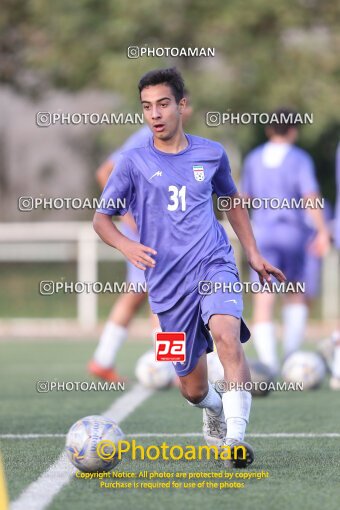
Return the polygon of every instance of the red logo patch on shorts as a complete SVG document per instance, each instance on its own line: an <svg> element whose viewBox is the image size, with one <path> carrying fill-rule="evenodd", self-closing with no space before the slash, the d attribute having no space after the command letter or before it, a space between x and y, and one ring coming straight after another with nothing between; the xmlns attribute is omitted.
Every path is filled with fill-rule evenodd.
<svg viewBox="0 0 340 510"><path fill-rule="evenodd" d="M186 352L185 348L186 334L185 332L157 332L155 340L156 360L160 361L185 362L186 358Z"/></svg>

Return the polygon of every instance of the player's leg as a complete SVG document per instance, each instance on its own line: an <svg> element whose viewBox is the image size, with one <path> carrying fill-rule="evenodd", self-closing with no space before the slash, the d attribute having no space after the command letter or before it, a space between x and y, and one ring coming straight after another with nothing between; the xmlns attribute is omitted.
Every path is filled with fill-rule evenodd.
<svg viewBox="0 0 340 510"><path fill-rule="evenodd" d="M279 372L279 363L277 351L277 341L273 317L274 313L274 307L276 300L275 293L259 292L252 295L253 314L252 317L252 337L255 349L260 361L269 367L274 376ZM267 234L261 233L258 243L261 254L275 266L282 269L279 250L274 242L269 242ZM250 274L250 278L252 282L258 282L259 278L257 273L251 269Z"/></svg>
<svg viewBox="0 0 340 510"><path fill-rule="evenodd" d="M213 416L220 416L222 409L222 403L220 395L208 381L207 372L207 366L206 353L203 353L199 359L194 369L189 374L179 377L180 383L180 390L183 395L191 405L208 410Z"/></svg>
<svg viewBox="0 0 340 510"><path fill-rule="evenodd" d="M248 365L246 361L242 345L240 341L240 328L241 320L230 315L224 315L214 314L209 321L209 327L215 343L218 356L223 366L225 380L231 383L239 383L243 384L251 381L250 373Z"/></svg>
<svg viewBox="0 0 340 510"><path fill-rule="evenodd" d="M218 269L218 273L211 275L212 288L217 291L203 297L201 302L203 322L208 325L215 342L218 356L223 366L226 385L222 397L222 402L227 428L227 434L224 444L230 447L232 452L237 452L237 457L227 463L236 467L245 467L254 461L254 453L250 445L244 442L245 429L249 419L251 404L251 393L241 386L250 382L250 374L243 350L242 343L247 341L250 336L249 331L242 319L243 303L242 294L234 290L236 284L240 284L237 270L235 266L225 270ZM245 450L238 451L235 446L243 446Z"/></svg>
<svg viewBox="0 0 340 510"><path fill-rule="evenodd" d="M271 372L276 375L279 370L279 362L277 352L277 342L275 330L275 326L273 320L273 313L275 302L275 293L262 292L260 293L253 294L253 317L252 336L254 344L259 360L270 368Z"/></svg>
<svg viewBox="0 0 340 510"><path fill-rule="evenodd" d="M229 383L240 383L239 386L252 380L240 340L240 319L227 315L213 315L210 319L209 326L215 342L218 355L224 369L224 376L227 383L226 390L222 396L222 400L225 418L227 426L227 436L224 444L230 446L233 455L233 447L243 445L246 449L246 456L243 460L242 456L230 462L237 467L245 467L253 461L254 456L252 448L244 440L245 432L249 419L252 398L250 392Z"/></svg>
<svg viewBox="0 0 340 510"><path fill-rule="evenodd" d="M284 358L286 358L299 349L304 339L305 330L308 317L308 307L305 294L300 292L290 292L284 296L282 311L283 327L283 342ZM292 283L303 282L308 278L308 283L314 283L315 287L315 282L309 282L313 278L307 275L308 265L308 260L307 256L308 244L303 231L298 237L291 236L295 244L287 243L282 250L282 255L283 265L288 282ZM319 277L315 273L314 278Z"/></svg>
<svg viewBox="0 0 340 510"><path fill-rule="evenodd" d="M282 308L283 328L283 340L284 358L286 358L298 350L303 342L308 316L308 306L304 295L300 292L298 293L290 293L285 296L284 300L284 304Z"/></svg>
<svg viewBox="0 0 340 510"><path fill-rule="evenodd" d="M207 366L206 353L203 353L199 359L194 369L188 374L179 378L180 391L189 404L195 407L203 409L203 434L207 445L221 447L227 434L226 424L221 396L214 387L208 380L207 373Z"/></svg>
<svg viewBox="0 0 340 510"><path fill-rule="evenodd" d="M146 293L127 293L120 296L113 307L108 320L105 325L100 338L99 342L92 359L88 366L89 372L93 375L109 381L121 381L122 379L114 368L116 357L120 348L127 338L128 331L128 327L134 316L145 300L147 295Z"/></svg>
<svg viewBox="0 0 340 510"><path fill-rule="evenodd" d="M147 294L142 292L133 292L129 293L122 294L115 304L112 308L109 318L109 321L125 329L127 329L135 315L147 297Z"/></svg>
<svg viewBox="0 0 340 510"><path fill-rule="evenodd" d="M178 376L181 393L190 405L203 409L203 431L206 442L210 445L221 446L226 434L226 426L220 394L215 389L208 381L207 372L206 352L213 352L213 346L212 339L201 317L200 301L201 297L196 291L179 300L170 310L157 314L163 331L185 332L186 336L185 350L187 359L183 362L173 363Z"/></svg>

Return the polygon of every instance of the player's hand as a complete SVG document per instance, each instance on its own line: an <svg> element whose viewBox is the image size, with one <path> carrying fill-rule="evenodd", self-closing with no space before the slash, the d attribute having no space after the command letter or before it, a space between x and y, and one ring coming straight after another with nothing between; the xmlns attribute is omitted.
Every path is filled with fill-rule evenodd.
<svg viewBox="0 0 340 510"><path fill-rule="evenodd" d="M158 253L155 250L140 243L129 240L125 241L123 246L120 247L120 250L125 257L134 265L138 268L145 271L146 267L150 267L151 268L155 267L156 261L148 254L155 255Z"/></svg>
<svg viewBox="0 0 340 510"><path fill-rule="evenodd" d="M328 231L326 230L322 230L317 233L315 237L310 244L308 248L309 251L314 255L318 257L324 257L328 252L330 248L330 235Z"/></svg>
<svg viewBox="0 0 340 510"><path fill-rule="evenodd" d="M271 274L280 282L286 281L286 278L282 271L277 268L273 266L260 255L260 253L257 253L249 258L248 262L250 266L258 273L260 281L262 285L266 282L271 282Z"/></svg>

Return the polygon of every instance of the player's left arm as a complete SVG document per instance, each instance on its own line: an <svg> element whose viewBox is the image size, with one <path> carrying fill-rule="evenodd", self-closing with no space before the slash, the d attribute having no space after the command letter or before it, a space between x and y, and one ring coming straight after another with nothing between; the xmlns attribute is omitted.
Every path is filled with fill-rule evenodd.
<svg viewBox="0 0 340 510"><path fill-rule="evenodd" d="M279 282L284 282L286 278L282 271L269 263L266 259L264 259L258 250L247 210L243 206L240 200L234 200L240 198L239 192L231 196L231 197L235 205L226 213L229 221L241 244L246 255L249 265L258 273L261 284L265 281L270 282L271 278L270 275L273 275Z"/></svg>
<svg viewBox="0 0 340 510"><path fill-rule="evenodd" d="M306 207L306 212L311 218L316 231L316 235L309 247L311 251L315 255L319 257L325 256L328 252L330 248L330 233L325 220L323 210L317 207L317 200L320 200L320 196L319 193L311 193L304 196L304 203L312 205Z"/></svg>
<svg viewBox="0 0 340 510"><path fill-rule="evenodd" d="M297 186L300 194L304 201L305 205L308 203L313 204L311 207L306 207L306 213L310 216L317 234L309 247L314 254L319 257L323 256L328 252L330 245L330 234L325 221L323 210L317 206L316 200L321 198L314 163L311 157L305 153L302 153L299 167L296 174Z"/></svg>

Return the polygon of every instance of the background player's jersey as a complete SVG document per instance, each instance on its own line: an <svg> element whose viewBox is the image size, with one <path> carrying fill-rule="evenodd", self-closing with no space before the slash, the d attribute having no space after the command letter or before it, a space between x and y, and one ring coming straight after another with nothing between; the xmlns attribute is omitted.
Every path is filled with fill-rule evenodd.
<svg viewBox="0 0 340 510"><path fill-rule="evenodd" d="M148 142L152 135L151 131L147 125L145 125L130 136L125 142L122 146L117 149L109 156L108 160L114 165L116 165L120 155L125 151L142 146L143 145ZM122 222L125 226L125 230L124 235L125 235L132 240L136 240L139 241L138 231L130 211L124 218ZM137 268L127 261L128 267L128 272L132 275L139 275L139 273L143 273L143 271ZM143 276L138 278L144 280L144 273Z"/></svg>
<svg viewBox="0 0 340 510"><path fill-rule="evenodd" d="M337 149L336 156L336 188L337 190L336 205L335 217L334 236L336 247L340 249L340 144L339 144Z"/></svg>
<svg viewBox="0 0 340 510"><path fill-rule="evenodd" d="M130 136L121 147L120 147L111 154L108 159L115 165L118 159L121 153L128 150L141 146L151 138L152 133L148 126L144 124L144 126Z"/></svg>
<svg viewBox="0 0 340 510"><path fill-rule="evenodd" d="M176 154L164 153L154 147L152 138L140 147L123 153L102 194L102 199L126 199L125 208L104 208L97 211L108 215L123 214L130 208L136 221L140 235L141 243L153 248L157 251L155 268L147 268L145 273L152 310L156 313L169 309L185 294L194 290L201 279L208 279L210 265L220 265L225 269L228 263L235 269L233 253L225 231L218 222L213 211L212 193L222 196L230 196L238 192L232 179L227 156L221 144L187 134L188 147Z"/></svg>
<svg viewBox="0 0 340 510"><path fill-rule="evenodd" d="M310 156L304 151L296 146L285 144L276 144L269 142L251 151L245 160L242 178L242 192L252 198L278 198L280 202L284 199L296 199L297 201L304 196L313 193L320 192L315 175L314 165ZM285 225L291 228L303 229L305 225L305 211L301 208L268 209L261 207L252 211L252 219L256 230L266 229L266 231ZM270 231L275 235L275 230Z"/></svg>

